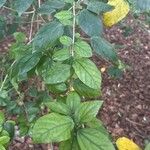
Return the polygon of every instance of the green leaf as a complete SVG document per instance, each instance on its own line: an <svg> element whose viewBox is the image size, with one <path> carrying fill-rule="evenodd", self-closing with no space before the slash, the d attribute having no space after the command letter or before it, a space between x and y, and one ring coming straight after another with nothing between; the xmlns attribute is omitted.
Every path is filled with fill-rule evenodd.
<svg viewBox="0 0 150 150"><path fill-rule="evenodd" d="M86 10L82 10L79 14L78 19L78 23L81 28L87 35L92 36L100 36L102 33L103 29L102 20L101 22L100 17L89 11L85 9Z"/></svg>
<svg viewBox="0 0 150 150"><path fill-rule="evenodd" d="M47 1L49 2L49 4L52 8L59 9L63 8L65 5L64 0L56 0L54 1L52 0Z"/></svg>
<svg viewBox="0 0 150 150"><path fill-rule="evenodd" d="M1 133L1 137L4 136L8 136L9 138L9 134L6 130L2 130Z"/></svg>
<svg viewBox="0 0 150 150"><path fill-rule="evenodd" d="M13 5L14 3L14 8L18 13L20 17L22 14L23 13L30 7L33 2L33 0L14 0Z"/></svg>
<svg viewBox="0 0 150 150"><path fill-rule="evenodd" d="M14 136L15 130L14 126L15 128L15 122L11 120L9 120L4 123L4 128L9 134L12 139Z"/></svg>
<svg viewBox="0 0 150 150"><path fill-rule="evenodd" d="M2 91L0 91L0 106L6 106L7 105L8 97L8 92L4 90Z"/></svg>
<svg viewBox="0 0 150 150"><path fill-rule="evenodd" d="M56 18L61 21L64 20L68 20L72 18L73 16L71 11L67 11L63 10L64 11L61 11L56 14L55 15Z"/></svg>
<svg viewBox="0 0 150 150"><path fill-rule="evenodd" d="M51 57L42 56L40 60L40 61L37 66L37 70L38 74L42 76L43 77L45 73L49 71L51 69L53 61L52 61Z"/></svg>
<svg viewBox="0 0 150 150"><path fill-rule="evenodd" d="M47 105L46 106L53 112L59 113L64 115L68 115L70 111L68 106L66 104L59 102L49 102L45 104Z"/></svg>
<svg viewBox="0 0 150 150"><path fill-rule="evenodd" d="M113 61L117 61L118 58L115 51L113 46L107 41L103 38L99 37L92 37L92 46L95 51L98 55L102 56L102 58L107 59Z"/></svg>
<svg viewBox="0 0 150 150"><path fill-rule="evenodd" d="M71 25L72 23L71 19L72 19L73 16L71 11L67 11L63 10L64 11L61 11L56 14L55 15L55 16L62 24L67 25Z"/></svg>
<svg viewBox="0 0 150 150"><path fill-rule="evenodd" d="M103 124L99 119L95 118L94 117L91 121L86 123L86 126L92 128L99 130L100 132L109 137L109 135L107 131L103 125Z"/></svg>
<svg viewBox="0 0 150 150"><path fill-rule="evenodd" d="M59 149L62 150L80 150L80 148L76 137L74 137L66 141L61 142L59 146Z"/></svg>
<svg viewBox="0 0 150 150"><path fill-rule="evenodd" d="M38 9L38 13L43 15L47 14L45 15L49 15L55 12L56 10L49 5L49 2L45 2L45 3L41 5L42 6Z"/></svg>
<svg viewBox="0 0 150 150"><path fill-rule="evenodd" d="M0 97L0 106L4 106L2 107L7 106L7 99L2 99L4 98Z"/></svg>
<svg viewBox="0 0 150 150"><path fill-rule="evenodd" d="M24 136L28 134L29 128L29 124L26 123L27 120L26 119L23 114L20 114L18 118L17 118L19 130L20 132L20 136Z"/></svg>
<svg viewBox="0 0 150 150"><path fill-rule="evenodd" d="M28 91L28 95L32 97L37 97L38 93L38 91L36 87L30 87Z"/></svg>
<svg viewBox="0 0 150 150"><path fill-rule="evenodd" d="M73 65L73 69L74 67L75 72L78 77L83 83L91 88L96 89L100 89L101 83L101 74L99 70L98 70L96 66L91 60L87 59L78 59L77 61L76 59Z"/></svg>
<svg viewBox="0 0 150 150"><path fill-rule="evenodd" d="M66 46L70 46L72 43L72 39L70 37L66 36L63 36L60 38L60 42L64 45Z"/></svg>
<svg viewBox="0 0 150 150"><path fill-rule="evenodd" d="M0 40L3 39L6 33L6 19L5 21L4 17L0 16Z"/></svg>
<svg viewBox="0 0 150 150"><path fill-rule="evenodd" d="M94 13L98 14L99 16L99 14L107 12L113 10L114 7L110 5L107 4L107 3L95 1L93 2L91 2L89 3L87 8L88 10L93 12Z"/></svg>
<svg viewBox="0 0 150 150"><path fill-rule="evenodd" d="M0 9L6 2L6 0L0 0Z"/></svg>
<svg viewBox="0 0 150 150"><path fill-rule="evenodd" d="M16 60L18 60L25 55L32 52L32 48L31 45L26 45L25 42L26 36L21 32L16 32L15 34L14 32L14 37L16 41L16 42L11 45L10 49L10 53L13 59L14 58Z"/></svg>
<svg viewBox="0 0 150 150"><path fill-rule="evenodd" d="M38 94L38 104L41 105L43 103L44 104L53 100L53 99L50 95L48 91L47 90L45 91L40 91Z"/></svg>
<svg viewBox="0 0 150 150"><path fill-rule="evenodd" d="M56 84L61 83L67 81L67 80L70 76L70 67L71 69L70 65L65 64L61 64L57 63L53 65L51 69L52 70L50 70L47 72L45 74L44 80L46 84Z"/></svg>
<svg viewBox="0 0 150 150"><path fill-rule="evenodd" d="M40 60L40 59L42 55L43 54L39 53L35 52L36 53L30 54L30 53L26 55L21 58L20 57L19 64L19 74L21 75L25 74L36 66Z"/></svg>
<svg viewBox="0 0 150 150"><path fill-rule="evenodd" d="M52 22L51 22L47 24L40 28L40 29L37 34L36 34L34 39L33 41L34 47L35 45L35 50L39 48L44 48L48 46L48 45L53 43L54 42L63 35L64 30L63 25L58 22L54 21Z"/></svg>
<svg viewBox="0 0 150 150"><path fill-rule="evenodd" d="M76 92L70 92L67 97L66 103L69 107L72 113L73 113L79 108L81 100L79 96Z"/></svg>
<svg viewBox="0 0 150 150"><path fill-rule="evenodd" d="M3 128L3 124L5 120L5 118L4 113L0 111L0 132L1 132Z"/></svg>
<svg viewBox="0 0 150 150"><path fill-rule="evenodd" d="M107 136L106 136L102 133L95 129L90 128L86 128L84 129L80 129L77 134L77 138L79 145L81 149L82 150L115 150L114 146L113 145L109 140Z"/></svg>
<svg viewBox="0 0 150 150"><path fill-rule="evenodd" d="M35 103L29 102L25 104L26 109L28 116L28 121L31 122L34 120L35 120L36 117L39 111L39 110L38 106L35 106ZM38 105L38 104L37 103L37 105Z"/></svg>
<svg viewBox="0 0 150 150"><path fill-rule="evenodd" d="M4 146L2 145L0 145L0 150L6 150Z"/></svg>
<svg viewBox="0 0 150 150"><path fill-rule="evenodd" d="M94 129L98 128L101 128L103 126L102 122L98 119L97 118L93 118L91 121L86 123L87 126L91 128L96 128Z"/></svg>
<svg viewBox="0 0 150 150"><path fill-rule="evenodd" d="M145 1L139 0L129 0L129 2L133 5L134 9L136 9L138 11L142 12L146 12L150 11L150 0L143 0Z"/></svg>
<svg viewBox="0 0 150 150"><path fill-rule="evenodd" d="M51 113L51 114L46 115L38 119L35 124L33 128L32 135L34 142L39 143L46 143L55 142L59 142L67 140L71 137L71 135L70 133L74 126L73 120L69 117L60 115L55 113Z"/></svg>
<svg viewBox="0 0 150 150"><path fill-rule="evenodd" d="M0 112L0 125L2 125L4 123L5 119L4 113L1 111Z"/></svg>
<svg viewBox="0 0 150 150"><path fill-rule="evenodd" d="M58 61L63 61L69 59L71 55L70 54L70 53L68 49L61 49L63 50L59 50L55 52L53 56L53 60Z"/></svg>
<svg viewBox="0 0 150 150"><path fill-rule="evenodd" d="M58 9L60 9L64 7L65 5L64 1L62 0L57 0L53 1L48 1L42 4L40 8L38 9L38 13L43 14L48 14L48 15L54 12Z"/></svg>
<svg viewBox="0 0 150 150"><path fill-rule="evenodd" d="M10 137L6 136L1 136L0 139L0 145L4 145L8 143L10 141Z"/></svg>
<svg viewBox="0 0 150 150"><path fill-rule="evenodd" d="M76 55L80 57L92 57L92 50L89 44L83 41L77 41L79 42L75 42L74 48L75 52Z"/></svg>
<svg viewBox="0 0 150 150"><path fill-rule="evenodd" d="M22 32L16 32L13 34L16 41L20 43L25 42L26 38L26 35Z"/></svg>
<svg viewBox="0 0 150 150"><path fill-rule="evenodd" d="M57 84L51 84L47 85L49 91L55 94L58 93L62 93L67 91L67 85L64 83L61 83Z"/></svg>
<svg viewBox="0 0 150 150"><path fill-rule="evenodd" d="M67 3L71 3L71 4L75 1L73 0L63 0Z"/></svg>
<svg viewBox="0 0 150 150"><path fill-rule="evenodd" d="M77 78L74 82L73 87L78 94L82 96L92 98L93 97L97 97L101 95L100 89L96 90L98 89L93 89L89 87L82 82L78 79Z"/></svg>
<svg viewBox="0 0 150 150"><path fill-rule="evenodd" d="M144 150L150 150L150 143L148 144L147 144Z"/></svg>
<svg viewBox="0 0 150 150"><path fill-rule="evenodd" d="M134 0L137 2L137 6L141 9L139 10L146 11L150 11L150 0L146 0L142 2L141 0Z"/></svg>
<svg viewBox="0 0 150 150"><path fill-rule="evenodd" d="M82 103L80 107L79 108L77 114L78 112L78 115L80 122L84 123L85 122L89 122L95 117L96 117L97 114L99 110L103 103L102 101L89 101L91 102L86 102Z"/></svg>
<svg viewBox="0 0 150 150"><path fill-rule="evenodd" d="M119 78L123 75L123 71L116 66L111 66L113 67L108 68L108 73L111 77L115 78Z"/></svg>
<svg viewBox="0 0 150 150"><path fill-rule="evenodd" d="M17 21L17 18L19 19L19 17L18 17L12 22L13 23L7 24L6 33L8 35L10 35L17 31L17 30L19 26L19 21ZM6 20L7 20L7 19L6 18Z"/></svg>

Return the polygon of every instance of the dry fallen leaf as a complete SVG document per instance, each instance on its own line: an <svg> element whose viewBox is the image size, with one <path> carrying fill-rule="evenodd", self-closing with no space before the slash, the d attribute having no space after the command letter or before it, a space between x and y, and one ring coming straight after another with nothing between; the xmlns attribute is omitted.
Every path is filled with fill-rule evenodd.
<svg viewBox="0 0 150 150"><path fill-rule="evenodd" d="M103 17L104 25L108 26L109 27L110 27L115 24L117 23L125 17L128 13L130 9L129 8L129 4L124 0L109 0L108 3L110 5L114 6L115 8L111 11L104 13Z"/></svg>
<svg viewBox="0 0 150 150"><path fill-rule="evenodd" d="M125 137L123 137L119 138L116 142L116 143L118 150L140 150L142 149L131 140Z"/></svg>

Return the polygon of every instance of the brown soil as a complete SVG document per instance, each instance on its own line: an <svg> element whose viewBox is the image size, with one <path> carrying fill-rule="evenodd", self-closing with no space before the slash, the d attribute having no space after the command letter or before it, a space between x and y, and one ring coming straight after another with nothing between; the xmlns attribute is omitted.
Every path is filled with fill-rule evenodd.
<svg viewBox="0 0 150 150"><path fill-rule="evenodd" d="M128 20L127 24L131 24L130 25L134 30L132 35L126 38L122 35L122 31L116 27L114 27L106 31L107 38L112 42L118 44L118 43L124 46L125 48L118 51L120 58L131 68L125 72L122 78L115 80L109 77L104 72L103 77L103 86L102 90L104 102L104 106L101 112L100 111L100 116L107 128L114 138L114 140L120 137L124 136L130 138L142 147L144 146L144 140L150 140L150 42L149 44L150 38L150 30L148 31L143 30L138 26L133 23L132 24L132 20ZM104 64L97 60L100 67Z"/></svg>

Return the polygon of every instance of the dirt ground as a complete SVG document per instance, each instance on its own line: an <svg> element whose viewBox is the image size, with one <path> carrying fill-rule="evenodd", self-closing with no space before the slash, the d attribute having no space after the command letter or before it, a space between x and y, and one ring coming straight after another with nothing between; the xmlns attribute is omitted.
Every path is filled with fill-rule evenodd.
<svg viewBox="0 0 150 150"><path fill-rule="evenodd" d="M112 79L105 74L103 74L103 85L102 90L104 103L104 107L100 113L100 116L109 131L115 139L124 136L134 140L138 144L143 148L145 140L150 140L150 30L144 30L130 20L126 22L132 27L133 31L132 36L124 37L121 30L116 27L114 27L106 31L107 38L112 42L118 44L118 43L125 46L125 48L119 50L118 52L120 59L124 61L130 68L124 74L121 79L116 80ZM102 63L97 60L97 63L100 67Z"/></svg>
<svg viewBox="0 0 150 150"><path fill-rule="evenodd" d="M119 58L124 61L129 67L124 74L120 79L113 79L109 77L105 71L102 75L103 77L102 92L102 99L104 100L104 104L102 109L99 114L99 116L104 123L106 127L113 137L114 141L119 137L125 136L133 140L143 148L145 140L150 140L150 41L150 30L145 30L138 26L140 25L135 24L132 19L127 19L126 23L130 25L134 32L128 37L123 36L123 31L117 27L112 27L111 29L107 29L105 35L111 43L121 44L124 48L118 50ZM48 149L44 146L38 146L40 145L34 146L32 145L30 139L24 140L19 140L14 141L10 149L11 150L44 150ZM0 53L6 53L11 42L12 42L12 38L9 38L0 43ZM104 61L95 57L94 56L94 60L99 68L106 67L107 69L107 63Z"/></svg>

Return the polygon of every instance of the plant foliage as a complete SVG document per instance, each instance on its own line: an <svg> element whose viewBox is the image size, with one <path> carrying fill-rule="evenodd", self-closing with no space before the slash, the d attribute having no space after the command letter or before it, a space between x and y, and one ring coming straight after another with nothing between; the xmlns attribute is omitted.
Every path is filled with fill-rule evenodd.
<svg viewBox="0 0 150 150"><path fill-rule="evenodd" d="M21 136L30 135L35 143L50 143L54 142L59 144L60 150L115 150L107 132L100 121L96 117L102 105L102 101L96 99L101 95L101 87L102 81L100 69L90 60L95 52L98 56L112 63L112 68L109 70L112 75L121 74L125 67L119 59L115 47L103 37L103 31L106 26L111 26L115 24L125 17L129 11L129 3L124 0L110 0L108 2L104 0L47 0L43 2L34 0L15 0L10 3L5 0L0 0L0 7L12 11L16 19L20 21L23 16L27 14L31 25L30 34L28 44L24 34L19 32L14 33L15 40L10 49L10 54L14 61L8 70L8 73L1 84L0 93L0 106L6 109L8 114L15 115ZM11 128L9 121L4 122L4 115L0 112L0 149L4 150L13 135L8 133ZM143 11L148 11L150 3L149 0L142 2L139 0L134 1L130 0L130 4L134 5L136 9ZM6 20L0 16L0 39L9 34L7 29L5 28ZM30 86L26 93L21 91L21 83L24 84L31 80ZM33 25L37 20L37 31L33 38ZM31 79L35 80L33 85ZM91 102L87 98L93 99Z"/></svg>

